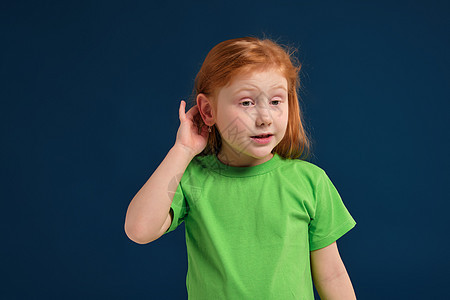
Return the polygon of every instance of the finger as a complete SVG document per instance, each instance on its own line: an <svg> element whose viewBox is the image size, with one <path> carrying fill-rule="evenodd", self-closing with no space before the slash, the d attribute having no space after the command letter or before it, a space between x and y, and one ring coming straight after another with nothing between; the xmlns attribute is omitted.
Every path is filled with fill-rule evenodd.
<svg viewBox="0 0 450 300"><path fill-rule="evenodd" d="M198 113L199 113L197 105L193 106L186 114L186 117L193 119L194 116Z"/></svg>
<svg viewBox="0 0 450 300"><path fill-rule="evenodd" d="M184 121L186 117L185 112L185 106L186 104L184 100L181 100L179 110L179 116L180 122L183 122Z"/></svg>
<svg viewBox="0 0 450 300"><path fill-rule="evenodd" d="M208 138L209 134L208 127L207 125L203 125L201 128L201 130L200 135L204 137L204 138Z"/></svg>

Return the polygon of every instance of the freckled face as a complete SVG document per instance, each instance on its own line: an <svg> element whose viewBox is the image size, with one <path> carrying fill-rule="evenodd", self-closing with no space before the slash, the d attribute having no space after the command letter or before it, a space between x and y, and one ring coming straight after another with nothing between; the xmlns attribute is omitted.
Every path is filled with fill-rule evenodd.
<svg viewBox="0 0 450 300"><path fill-rule="evenodd" d="M231 80L230 84L219 90L217 101L217 108L216 125L222 137L222 147L218 156L220 160L226 164L234 166L251 166L260 164L269 160L273 157L272 150L280 143L286 132L288 117L288 104L287 81L279 72L272 70L267 70L239 75Z"/></svg>

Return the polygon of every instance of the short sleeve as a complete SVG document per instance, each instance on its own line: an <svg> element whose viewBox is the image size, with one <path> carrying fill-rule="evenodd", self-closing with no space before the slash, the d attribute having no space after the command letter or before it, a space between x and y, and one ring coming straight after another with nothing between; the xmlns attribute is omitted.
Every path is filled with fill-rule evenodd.
<svg viewBox="0 0 450 300"><path fill-rule="evenodd" d="M309 225L309 237L310 251L316 250L330 245L346 233L356 225L356 223L346 208L337 190L325 172L322 175L318 180L314 193L315 203L315 209Z"/></svg>
<svg viewBox="0 0 450 300"><path fill-rule="evenodd" d="M172 203L170 207L173 212L173 219L171 224L167 231L163 234L166 234L176 229L184 220L187 215L189 208L186 201L182 187L181 182L177 185L177 189L173 196L173 198Z"/></svg>

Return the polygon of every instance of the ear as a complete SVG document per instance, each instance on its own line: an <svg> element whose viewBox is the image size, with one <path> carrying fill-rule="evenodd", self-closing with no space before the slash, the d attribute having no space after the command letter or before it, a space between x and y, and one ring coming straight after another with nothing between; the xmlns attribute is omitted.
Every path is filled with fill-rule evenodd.
<svg viewBox="0 0 450 300"><path fill-rule="evenodd" d="M212 103L210 98L206 97L206 95L202 93L199 93L197 97L197 106L204 123L208 126L213 126L215 122L214 110L213 109Z"/></svg>

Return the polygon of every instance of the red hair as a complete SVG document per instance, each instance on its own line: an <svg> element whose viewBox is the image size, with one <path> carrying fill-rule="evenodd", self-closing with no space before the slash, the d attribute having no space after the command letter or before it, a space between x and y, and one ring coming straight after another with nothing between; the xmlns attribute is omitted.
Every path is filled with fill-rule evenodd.
<svg viewBox="0 0 450 300"><path fill-rule="evenodd" d="M286 78L288 86L288 121L285 136L272 152L278 154L282 157L294 159L299 158L303 159L308 157L310 153L310 142L303 125L301 112L298 100L297 91L300 87L299 73L301 66L294 54L296 50L291 51L285 46L280 45L269 39L261 39L254 37L244 37L224 41L213 47L207 55L195 79L194 89L192 94L195 105L197 95L202 93L211 99L215 111L217 103L215 99L220 89L228 84L234 76L255 71L268 70L276 70ZM199 155L217 154L220 150L222 142L220 134L214 124L211 129L206 147ZM197 121L198 125L204 125L200 117Z"/></svg>

